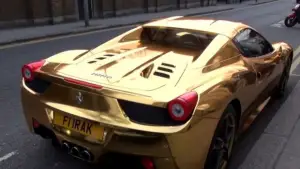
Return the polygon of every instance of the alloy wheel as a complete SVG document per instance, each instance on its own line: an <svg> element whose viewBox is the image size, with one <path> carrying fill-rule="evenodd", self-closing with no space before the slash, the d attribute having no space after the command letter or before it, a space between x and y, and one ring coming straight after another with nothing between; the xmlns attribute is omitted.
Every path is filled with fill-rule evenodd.
<svg viewBox="0 0 300 169"><path fill-rule="evenodd" d="M287 66L284 71L282 75L282 79L283 77L281 84L280 83L280 88L279 88L281 93L284 93L286 88L289 77L291 65L291 59L289 59Z"/></svg>
<svg viewBox="0 0 300 169"><path fill-rule="evenodd" d="M230 113L229 113L225 115L220 124L220 129L217 134L215 139L213 148L212 150L213 160L215 164L213 169L225 169L227 166L232 150L234 142L234 140L236 132L236 121L234 115Z"/></svg>

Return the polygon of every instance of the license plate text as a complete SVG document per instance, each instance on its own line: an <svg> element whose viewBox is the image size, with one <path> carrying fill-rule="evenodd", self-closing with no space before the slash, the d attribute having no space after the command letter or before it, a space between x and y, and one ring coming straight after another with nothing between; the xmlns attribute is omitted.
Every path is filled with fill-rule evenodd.
<svg viewBox="0 0 300 169"><path fill-rule="evenodd" d="M69 118L68 116L64 116L63 119L63 126L66 126L75 130L83 132L87 134L92 135L92 130L93 124L91 123L85 122L87 121L82 121L77 119Z"/></svg>

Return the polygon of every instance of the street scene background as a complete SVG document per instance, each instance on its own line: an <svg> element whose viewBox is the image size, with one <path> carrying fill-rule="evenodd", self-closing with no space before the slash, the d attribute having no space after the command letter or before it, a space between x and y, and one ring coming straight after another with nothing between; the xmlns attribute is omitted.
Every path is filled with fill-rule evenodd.
<svg viewBox="0 0 300 169"><path fill-rule="evenodd" d="M211 6L190 8L183 6L181 10L168 10L161 12L146 12L124 16L101 18L100 14L104 12L95 12L91 18L89 27L85 27L82 18L80 21L72 20L73 11L69 9L70 21L61 23L40 23L44 26L38 26L33 23L29 23L23 19L25 27L7 27L9 21L1 22L3 27L0 31L0 114L0 169L63 169L67 168L78 169L92 169L96 168L111 169L122 168L135 162L131 158L124 156L114 156L113 160L108 159L96 165L92 165L79 161L52 147L50 142L29 133L22 112L20 100L20 92L21 66L25 63L41 59L66 50L75 49L89 49L93 48L141 23L154 19L177 15L200 16L242 22L251 26L272 42L284 41L292 45L294 49L294 58L287 92L284 98L280 100L271 100L247 131L243 134L235 148L229 169L300 169L300 124L299 120L300 114L299 108L300 88L300 59L299 55L300 51L300 25L290 28L285 27L283 23L284 18L288 15L296 2L289 0L266 1L260 0L256 1L250 0L239 3L218 2ZM59 22L59 17L48 17L49 22L54 18ZM59 12L51 11L59 16ZM115 15L112 7L111 13ZM115 4L110 7L119 6Z"/></svg>

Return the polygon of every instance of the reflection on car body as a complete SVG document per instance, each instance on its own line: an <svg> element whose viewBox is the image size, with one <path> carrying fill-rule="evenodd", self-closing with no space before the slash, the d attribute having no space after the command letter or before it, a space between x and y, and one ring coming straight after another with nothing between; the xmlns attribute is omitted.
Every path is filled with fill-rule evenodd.
<svg viewBox="0 0 300 169"><path fill-rule="evenodd" d="M31 132L56 140L64 149L74 156L90 162L96 162L104 152L116 152L137 155L141 158L141 163L144 168L151 169L203 169L220 168L226 166L236 137L241 131L243 125L253 110L259 106L269 96L282 96L288 79L293 55L292 47L284 42L270 43L254 29L247 25L229 21L199 18L195 17L191 18L178 16L150 22L132 29L89 51L83 50L72 50L59 53L43 60L27 64L22 67L21 101L27 124Z"/></svg>

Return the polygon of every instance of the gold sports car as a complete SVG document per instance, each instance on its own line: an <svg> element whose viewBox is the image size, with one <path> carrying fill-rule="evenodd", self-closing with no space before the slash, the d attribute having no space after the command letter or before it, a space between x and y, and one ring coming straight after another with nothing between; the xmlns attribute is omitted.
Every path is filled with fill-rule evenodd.
<svg viewBox="0 0 300 169"><path fill-rule="evenodd" d="M140 158L140 164L146 169L217 169L226 167L230 158L232 148L243 126L247 120L269 96L282 96L286 87L293 58L293 48L285 42L270 43L252 27L241 23L235 22L194 17L176 16L150 22L134 28L91 50L75 50L65 51L39 61L27 64L22 67L21 99L24 113L30 131L43 137L53 139L66 151L73 156L92 163L96 162L104 153L111 152L134 155Z"/></svg>

